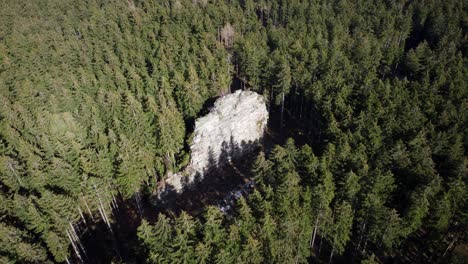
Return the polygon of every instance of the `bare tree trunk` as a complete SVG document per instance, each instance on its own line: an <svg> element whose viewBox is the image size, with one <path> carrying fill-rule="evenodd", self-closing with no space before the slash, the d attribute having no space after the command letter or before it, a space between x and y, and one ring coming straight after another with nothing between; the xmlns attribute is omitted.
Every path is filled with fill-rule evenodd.
<svg viewBox="0 0 468 264"><path fill-rule="evenodd" d="M393 68L393 73L394 75L399 65L399 63L398 61L395 65L394 70Z"/></svg>
<svg viewBox="0 0 468 264"><path fill-rule="evenodd" d="M119 211L117 201L116 203L116 199L112 191L111 192L112 199L111 204L112 202L114 209L115 207L116 212L117 212Z"/></svg>
<svg viewBox="0 0 468 264"><path fill-rule="evenodd" d="M294 117L296 107L295 100L295 90L294 86L291 86L291 92L288 94L290 95L289 98L290 99L289 102L290 103L289 114Z"/></svg>
<svg viewBox="0 0 468 264"><path fill-rule="evenodd" d="M368 237L367 235L365 241L362 252L366 252L366 249L368 241Z"/></svg>
<svg viewBox="0 0 468 264"><path fill-rule="evenodd" d="M98 206L98 211L100 215L102 220L107 224L107 222L103 213L101 206Z"/></svg>
<svg viewBox="0 0 468 264"><path fill-rule="evenodd" d="M105 220L110 230L112 231L112 230L109 219L106 212L105 208L101 201L100 202L100 206L102 209L103 214L105 218Z"/></svg>
<svg viewBox="0 0 468 264"><path fill-rule="evenodd" d="M111 227L110 222L107 216L104 205L103 204L97 189L96 185L94 185L94 186L99 203L99 210L101 214L101 216L104 221L107 225L110 231L112 232L112 228Z"/></svg>
<svg viewBox="0 0 468 264"><path fill-rule="evenodd" d="M135 196L135 200L137 205L138 212L140 216L140 218L141 218L143 211L141 205L141 198L139 192L136 192Z"/></svg>
<svg viewBox="0 0 468 264"><path fill-rule="evenodd" d="M81 263L83 263L83 260L81 256L77 247L76 246L75 242L70 234L68 230L66 230L66 233L69 239L73 249L76 255L80 262Z"/></svg>
<svg viewBox="0 0 468 264"><path fill-rule="evenodd" d="M400 45L401 40L402 36L402 33L400 32L397 43L398 48Z"/></svg>
<svg viewBox="0 0 468 264"><path fill-rule="evenodd" d="M87 224L87 223L84 216L82 211L80 207L81 206L78 206L78 210L81 218L83 221L86 226Z"/></svg>
<svg viewBox="0 0 468 264"><path fill-rule="evenodd" d="M360 246L364 235L366 223L366 221L364 221L363 226L361 230L361 233L357 248L358 248L359 251L360 247Z"/></svg>
<svg viewBox="0 0 468 264"><path fill-rule="evenodd" d="M71 234L73 238L75 238L76 241L78 237L78 236L76 231L74 227L70 221L69 224L71 230Z"/></svg>
<svg viewBox="0 0 468 264"><path fill-rule="evenodd" d="M22 186L22 183L19 176L17 175L16 171L11 163L8 162L8 165L11 171L12 171L16 178L19 184Z"/></svg>
<svg viewBox="0 0 468 264"><path fill-rule="evenodd" d="M379 240L378 245L379 248L382 246L384 239L385 236L387 231L388 231L388 225L387 225L384 231L381 239Z"/></svg>
<svg viewBox="0 0 468 264"><path fill-rule="evenodd" d="M86 250L82 244L77 232L76 231L73 224L70 222L69 221L70 228L71 226L71 230L70 234L73 239L74 239L75 243L75 245L78 244L78 246L81 250L86 258L87 258Z"/></svg>
<svg viewBox="0 0 468 264"><path fill-rule="evenodd" d="M112 230L105 213L100 205L98 208L99 214L100 212L101 217L106 224L109 230L112 232Z"/></svg>
<svg viewBox="0 0 468 264"><path fill-rule="evenodd" d="M110 203L113 210L114 209L116 213L118 210L116 203L115 204L114 199L112 199Z"/></svg>
<svg viewBox="0 0 468 264"><path fill-rule="evenodd" d="M312 239L310 243L310 248L312 248L312 251L314 246L317 231L319 220L319 214L316 219L316 220L313 233Z"/></svg>
<svg viewBox="0 0 468 264"><path fill-rule="evenodd" d="M442 256L443 258L453 246L457 240L457 237L455 237L449 244L445 251L444 252Z"/></svg>
<svg viewBox="0 0 468 264"><path fill-rule="evenodd" d="M335 248L335 244L333 242L332 250L330 256L328 264L329 263L330 264L332 262L332 258L334 253Z"/></svg>
<svg viewBox="0 0 468 264"><path fill-rule="evenodd" d="M95 221L94 217L87 203L85 197L84 199L82 195L82 200L84 201L85 205L90 216L93 221L94 223Z"/></svg>
<svg viewBox="0 0 468 264"><path fill-rule="evenodd" d="M284 100L285 96L283 91L282 94L282 102L281 113L280 124L280 128L281 130L283 126L284 110L284 102L285 98Z"/></svg>

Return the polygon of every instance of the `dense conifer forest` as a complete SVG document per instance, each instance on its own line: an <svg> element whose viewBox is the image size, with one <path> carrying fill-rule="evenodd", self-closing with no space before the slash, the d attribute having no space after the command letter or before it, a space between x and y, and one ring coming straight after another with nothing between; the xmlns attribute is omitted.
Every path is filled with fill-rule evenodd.
<svg viewBox="0 0 468 264"><path fill-rule="evenodd" d="M87 0L2 0L0 4L0 263L431 263L466 263L468 256L468 176L467 172L468 86L468 4L462 0L373 0ZM270 114L270 129L276 146L263 149L252 163L249 175L257 183L253 192L239 199L234 213L225 215L214 205L208 206L198 215L183 212L146 217L139 205L144 202L152 205L155 189L168 173L182 170L189 162L189 146L195 119L201 115L209 102L236 89L247 89L264 95ZM119 221L115 215L126 207L135 205L138 226L131 243L110 246L98 256L81 240L97 231L117 236ZM132 254L122 254L122 247Z"/></svg>

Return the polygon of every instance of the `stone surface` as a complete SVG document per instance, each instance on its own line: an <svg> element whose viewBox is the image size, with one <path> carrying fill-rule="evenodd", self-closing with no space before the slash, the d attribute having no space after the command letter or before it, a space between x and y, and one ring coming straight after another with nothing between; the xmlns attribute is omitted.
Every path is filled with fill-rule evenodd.
<svg viewBox="0 0 468 264"><path fill-rule="evenodd" d="M191 145L191 156L190 165L182 172L168 175L166 181L176 192L181 192L185 186L190 184L194 181L196 176L202 178L206 171L215 166L228 161L231 156L248 151L248 147L252 145L262 138L267 124L268 117L268 113L264 99L261 95L251 91L243 91L239 90L234 93L225 96L218 99L209 114L196 120L193 141Z"/></svg>

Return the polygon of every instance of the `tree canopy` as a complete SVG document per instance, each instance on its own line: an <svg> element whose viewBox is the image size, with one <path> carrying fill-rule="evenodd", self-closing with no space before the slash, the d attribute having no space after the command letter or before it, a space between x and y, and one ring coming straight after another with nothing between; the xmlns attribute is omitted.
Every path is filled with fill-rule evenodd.
<svg viewBox="0 0 468 264"><path fill-rule="evenodd" d="M120 201L134 200L139 207L142 200L151 199L155 189L168 173L177 171L186 165L193 122L205 109L208 102L235 89L250 89L265 96L271 118L269 129L276 130L282 143L259 154L249 175L257 183L254 193L240 199L233 216L226 216L215 207L206 208L204 217L195 217L186 213L143 220L136 235L140 242L134 254L150 263L301 263L349 258L357 262L392 262L397 259L419 262L450 260L454 247L467 244L468 209L467 148L468 71L467 62L468 11L465 1L399 1L329 0L320 1L278 0L274 1L252 0L239 1L175 0L151 1L94 0L86 1L55 0L19 1L8 0L0 2L0 263L45 263L86 262L86 250L81 242L81 235L101 223L113 233ZM112 261L124 261L116 253Z"/></svg>

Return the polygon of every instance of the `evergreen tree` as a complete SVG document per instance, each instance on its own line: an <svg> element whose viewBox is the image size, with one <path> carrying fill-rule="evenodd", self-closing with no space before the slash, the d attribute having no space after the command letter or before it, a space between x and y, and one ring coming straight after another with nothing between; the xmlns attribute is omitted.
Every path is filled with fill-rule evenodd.
<svg viewBox="0 0 468 264"><path fill-rule="evenodd" d="M274 83L274 87L276 90L276 94L278 94L278 96L276 100L276 104L281 104L281 111L280 126L282 127L283 125L285 101L285 97L289 92L291 85L291 70L288 62L286 58L282 58L279 62L279 67L277 71L275 85Z"/></svg>
<svg viewBox="0 0 468 264"><path fill-rule="evenodd" d="M306 1L230 1L182 0L165 2L151 1L90 1L85 5L67 1L50 0L46 5L38 1L27 3L5 0L0 9L0 249L0 262L23 263L87 262L139 262L143 260L156 263L198 262L238 263L243 262L309 262L339 254L353 262L391 262L403 258L413 262L446 262L456 247L467 242L466 113L467 84L466 49L466 9L463 1ZM255 161L245 160L246 176L254 179L256 189L234 208L235 213L224 216L214 208L208 208L204 217L191 218L187 215L150 217L142 222L139 233L142 253L130 237L118 256L111 245L98 256L86 256L82 239L95 234L102 225L110 235L123 226L120 218L134 202L142 219L152 214L143 207L153 203L156 188L170 171L182 170L189 162L188 133L207 102L233 89L249 89L264 95L271 120L280 122L280 132L275 125L269 126L264 152ZM281 146L270 145L282 141L286 135L304 147L297 148L291 139ZM112 260L100 261L111 254Z"/></svg>

